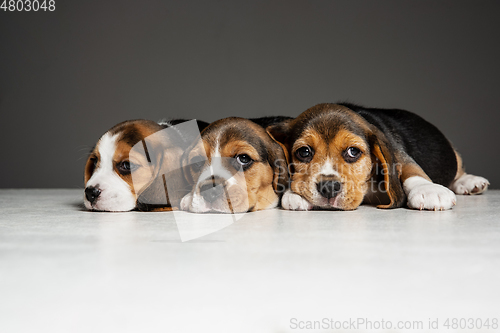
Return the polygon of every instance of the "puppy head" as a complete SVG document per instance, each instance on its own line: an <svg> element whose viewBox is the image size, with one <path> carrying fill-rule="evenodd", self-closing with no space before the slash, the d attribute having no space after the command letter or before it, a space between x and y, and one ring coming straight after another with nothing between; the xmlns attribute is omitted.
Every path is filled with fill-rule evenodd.
<svg viewBox="0 0 500 333"><path fill-rule="evenodd" d="M181 151L175 151L175 143L170 150L162 148L169 145L168 140L152 139L157 132L164 128L153 121L143 120L133 120L121 123L113 127L100 138L87 161L84 174L85 188L84 203L87 209L101 211L128 211L134 209L140 202L160 206L169 206L169 201L161 177L164 170L172 160L164 157L164 152L179 156L183 155ZM139 144L142 149L132 149Z"/></svg>
<svg viewBox="0 0 500 333"><path fill-rule="evenodd" d="M388 141L382 133L356 113L346 107L334 104L319 104L305 111L295 119L287 122L271 126L267 129L271 135L285 146L290 156L291 190L303 197L316 207L328 209L353 210L359 206L368 190L369 182L374 172L374 166L381 165L385 189L392 203L382 208L389 208L400 204L403 192Z"/></svg>
<svg viewBox="0 0 500 333"><path fill-rule="evenodd" d="M241 118L227 118L212 123L202 132L201 139L185 152L182 159L183 171L186 179L192 187L192 191L182 199L181 209L199 213L207 212L239 213L276 207L288 181L288 176L284 152L280 146L267 133L264 128L248 120Z"/></svg>

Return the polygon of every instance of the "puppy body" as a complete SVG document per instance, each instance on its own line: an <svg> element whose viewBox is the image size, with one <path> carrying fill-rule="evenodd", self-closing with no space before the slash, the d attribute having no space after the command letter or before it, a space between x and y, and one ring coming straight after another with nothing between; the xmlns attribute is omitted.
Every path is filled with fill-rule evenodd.
<svg viewBox="0 0 500 333"><path fill-rule="evenodd" d="M209 125L202 133L201 140L188 149L182 159L183 171L188 182L194 189L181 200L181 209L199 213L213 212L228 213L238 213L273 208L279 204L280 194L286 186L288 177L284 153L280 145L273 140L259 123L265 124L274 123L280 119L260 118L252 120L233 117L219 120Z"/></svg>
<svg viewBox="0 0 500 333"><path fill-rule="evenodd" d="M451 208L455 203L455 195L449 188L456 190L459 186L464 187L464 173L459 156L450 143L437 128L420 117L410 112L402 110L370 109L351 104L320 104L306 111L294 120L268 127L270 134L286 146L291 160L291 188L282 198L283 207L287 209L309 210L314 208L352 210L359 206L363 201L380 204L378 208L391 208L402 207L406 202L410 208L438 210ZM467 185L468 193L479 193L485 190L488 184L487 180L481 177L472 176Z"/></svg>

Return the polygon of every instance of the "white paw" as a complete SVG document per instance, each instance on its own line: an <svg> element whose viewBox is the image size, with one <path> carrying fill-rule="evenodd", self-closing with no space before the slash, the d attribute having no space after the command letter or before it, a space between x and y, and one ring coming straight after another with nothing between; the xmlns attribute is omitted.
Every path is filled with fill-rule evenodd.
<svg viewBox="0 0 500 333"><path fill-rule="evenodd" d="M182 198L182 199L180 203L180 209L184 211L189 211L189 208L192 202L193 195L190 193L186 195Z"/></svg>
<svg viewBox="0 0 500 333"><path fill-rule="evenodd" d="M455 181L454 181L450 187L452 191L453 191L457 194L464 195L471 195L478 194L482 193L487 190L489 184L490 184L488 180L482 177L468 174L465 174Z"/></svg>
<svg viewBox="0 0 500 333"><path fill-rule="evenodd" d="M311 204L305 199L301 196L295 193L290 190L287 190L284 194L282 198L282 206L284 209L291 210L299 210L303 211L312 209L313 205Z"/></svg>
<svg viewBox="0 0 500 333"><path fill-rule="evenodd" d="M454 193L446 187L437 184L429 183L425 184L420 184L411 189L411 190L408 194L408 199L407 203L409 208L423 210L444 210L451 209L456 203L456 197Z"/></svg>

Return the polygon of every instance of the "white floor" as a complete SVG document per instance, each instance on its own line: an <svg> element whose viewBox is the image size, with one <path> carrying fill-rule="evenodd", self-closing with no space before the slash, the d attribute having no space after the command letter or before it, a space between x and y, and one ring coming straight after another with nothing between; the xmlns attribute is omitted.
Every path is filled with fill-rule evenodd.
<svg viewBox="0 0 500 333"><path fill-rule="evenodd" d="M489 319L490 325L500 318L500 191L491 191L479 196L459 197L456 209L443 212L425 212L402 209L386 211L364 206L353 212L292 212L277 210L252 213L221 230L187 242L181 242L173 213L99 213L83 211L79 206L83 194L81 190L0 190L0 332L323 332L375 331L376 326L392 324L392 329L382 329L377 332L452 332L453 318L475 319L474 326ZM491 325L489 330L472 329L467 331L496 332ZM436 319L439 329L429 329L429 319L436 326ZM416 329L397 329L397 325L412 326ZM327 330L341 324L345 329ZM318 329L298 329L308 325ZM450 331L444 326L449 317ZM210 215L214 221L223 217ZM185 219L192 215L182 213Z"/></svg>

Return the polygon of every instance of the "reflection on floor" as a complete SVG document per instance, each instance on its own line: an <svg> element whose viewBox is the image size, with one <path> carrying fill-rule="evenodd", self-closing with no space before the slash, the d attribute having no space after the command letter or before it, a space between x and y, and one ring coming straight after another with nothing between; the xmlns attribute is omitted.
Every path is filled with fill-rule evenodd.
<svg viewBox="0 0 500 333"><path fill-rule="evenodd" d="M410 322L418 332L431 331L437 320L441 332L448 318L471 318L498 322L500 305L500 191L491 191L479 196L459 196L457 206L452 211L438 212L414 211L406 209L380 210L366 205L353 212L294 212L275 210L252 213L232 221L220 230L186 242L181 241L174 213L99 213L83 211L79 205L84 193L79 190L0 190L0 332L265 332L328 331L344 323L343 331L372 331L384 321L386 332L409 332ZM189 222L194 214L178 213L178 222ZM217 215L210 215L214 219L225 219Z"/></svg>

